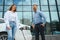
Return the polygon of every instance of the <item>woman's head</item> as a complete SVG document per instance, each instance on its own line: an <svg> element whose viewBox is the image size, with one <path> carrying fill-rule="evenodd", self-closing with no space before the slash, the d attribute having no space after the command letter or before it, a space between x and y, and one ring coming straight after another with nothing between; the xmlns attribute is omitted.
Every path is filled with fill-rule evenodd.
<svg viewBox="0 0 60 40"><path fill-rule="evenodd" d="M13 4L13 6L12 4L9 10L10 11L16 12L16 5Z"/></svg>

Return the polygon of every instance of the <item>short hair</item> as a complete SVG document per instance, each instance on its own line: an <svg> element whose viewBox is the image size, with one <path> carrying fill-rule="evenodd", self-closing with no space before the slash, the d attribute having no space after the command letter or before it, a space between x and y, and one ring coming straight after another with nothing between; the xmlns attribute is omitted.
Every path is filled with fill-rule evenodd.
<svg viewBox="0 0 60 40"><path fill-rule="evenodd" d="M14 4L10 6L12 7L9 8L9 11L11 11L13 6L16 4ZM13 11L16 12L16 9Z"/></svg>
<svg viewBox="0 0 60 40"><path fill-rule="evenodd" d="M33 6L39 6L37 4L33 4Z"/></svg>

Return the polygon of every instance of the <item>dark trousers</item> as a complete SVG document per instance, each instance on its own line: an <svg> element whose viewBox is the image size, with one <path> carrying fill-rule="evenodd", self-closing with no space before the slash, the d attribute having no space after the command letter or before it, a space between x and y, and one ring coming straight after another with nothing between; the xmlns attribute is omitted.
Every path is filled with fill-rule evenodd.
<svg viewBox="0 0 60 40"><path fill-rule="evenodd" d="M41 39L44 40L45 40L44 29L45 28L40 25L43 23L39 23L35 25L35 40L39 40L39 32L41 35Z"/></svg>

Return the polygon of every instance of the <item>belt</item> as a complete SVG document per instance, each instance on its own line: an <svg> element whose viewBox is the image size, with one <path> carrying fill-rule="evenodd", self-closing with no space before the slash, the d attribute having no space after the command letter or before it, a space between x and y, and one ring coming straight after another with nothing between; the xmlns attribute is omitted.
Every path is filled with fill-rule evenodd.
<svg viewBox="0 0 60 40"><path fill-rule="evenodd" d="M39 25L44 23L42 22L38 23L34 25Z"/></svg>

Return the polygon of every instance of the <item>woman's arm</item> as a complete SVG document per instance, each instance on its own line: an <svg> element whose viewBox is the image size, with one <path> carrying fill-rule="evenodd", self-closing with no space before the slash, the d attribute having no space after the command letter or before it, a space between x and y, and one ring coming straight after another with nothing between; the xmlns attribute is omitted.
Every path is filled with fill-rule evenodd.
<svg viewBox="0 0 60 40"><path fill-rule="evenodd" d="M10 29L9 20L8 22L9 18L9 13L7 11L4 15L4 20L8 29Z"/></svg>

